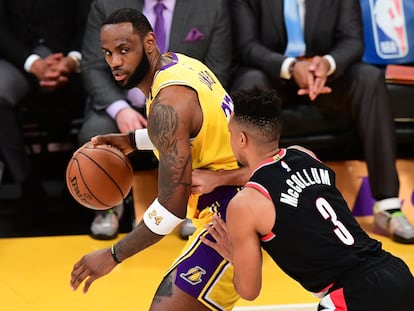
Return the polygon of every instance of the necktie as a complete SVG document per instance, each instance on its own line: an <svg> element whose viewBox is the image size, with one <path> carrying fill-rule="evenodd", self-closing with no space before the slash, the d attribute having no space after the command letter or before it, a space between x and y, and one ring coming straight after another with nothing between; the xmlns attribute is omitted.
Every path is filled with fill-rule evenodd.
<svg viewBox="0 0 414 311"><path fill-rule="evenodd" d="M156 17L154 29L154 32L156 36L156 41L161 53L165 53L166 51L166 37L165 24L163 15L163 11L165 8L164 4L159 1L158 2L154 7L154 10Z"/></svg>
<svg viewBox="0 0 414 311"><path fill-rule="evenodd" d="M284 0L284 12L285 24L287 32L288 42L286 50L284 55L295 57L304 55L306 48L304 40L303 31L301 25L301 20L297 0Z"/></svg>

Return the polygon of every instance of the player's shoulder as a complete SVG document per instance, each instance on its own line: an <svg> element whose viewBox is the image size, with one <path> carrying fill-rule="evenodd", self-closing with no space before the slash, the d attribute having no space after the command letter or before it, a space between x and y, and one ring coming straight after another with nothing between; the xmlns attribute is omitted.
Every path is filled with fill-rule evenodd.
<svg viewBox="0 0 414 311"><path fill-rule="evenodd" d="M265 228L264 230L260 230L260 232L269 232L273 225L275 215L275 211L274 206L272 200L257 189L249 187L245 187L234 196L229 203L228 210L238 214L239 217L245 217L251 223L255 223L261 228ZM264 215L266 215L265 220L263 218Z"/></svg>
<svg viewBox="0 0 414 311"><path fill-rule="evenodd" d="M199 111L200 107L197 92L193 89L184 85L176 84L171 84L160 89L156 97L153 101L151 105L151 114L156 113L158 118L162 118L162 115L169 115L173 114L177 117L183 120L186 120L185 124L186 123L196 119L197 116L199 116ZM158 109L154 108L159 104L163 105L164 109ZM167 106L171 108L166 109ZM163 124L167 126L169 124Z"/></svg>
<svg viewBox="0 0 414 311"><path fill-rule="evenodd" d="M261 200L264 197L261 192L256 188L248 186L246 186L241 190L233 197L234 201L238 205L243 206L247 206L251 205L252 202L257 202L257 200Z"/></svg>
<svg viewBox="0 0 414 311"><path fill-rule="evenodd" d="M293 145L286 148L288 150L298 150L304 153L309 155L313 158L319 161L319 160L315 153L309 149L306 148L298 145Z"/></svg>

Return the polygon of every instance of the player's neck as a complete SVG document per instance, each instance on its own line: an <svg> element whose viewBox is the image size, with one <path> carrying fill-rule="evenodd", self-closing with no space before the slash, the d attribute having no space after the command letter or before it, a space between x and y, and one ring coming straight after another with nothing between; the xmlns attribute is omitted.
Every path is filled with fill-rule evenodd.
<svg viewBox="0 0 414 311"><path fill-rule="evenodd" d="M147 96L149 93L154 80L154 77L158 70L163 67L166 63L164 65L164 59L160 53L156 53L150 60L151 65L149 71L144 80L143 80L136 86Z"/></svg>
<svg viewBox="0 0 414 311"><path fill-rule="evenodd" d="M276 149L272 148L272 150L265 151L263 150L257 150L254 154L248 155L247 160L249 167L254 169L270 158L278 157L277 156L281 150L278 146Z"/></svg>

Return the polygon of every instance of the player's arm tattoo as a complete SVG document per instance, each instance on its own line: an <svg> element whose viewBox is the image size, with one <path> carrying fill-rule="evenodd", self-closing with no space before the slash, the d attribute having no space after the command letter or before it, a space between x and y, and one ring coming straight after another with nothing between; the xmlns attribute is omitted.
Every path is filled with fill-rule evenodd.
<svg viewBox="0 0 414 311"><path fill-rule="evenodd" d="M148 131L150 138L159 152L160 156L159 168L161 172L164 172L163 176L159 181L160 184L158 196L161 200L167 200L171 198L179 187L185 187L188 192L191 187L191 175L189 179L185 175L186 170L190 167L191 170L191 154L185 155L178 150L177 139L177 131L179 122L177 113L171 106L165 105L159 102L154 102L152 106L151 115L148 121Z"/></svg>
<svg viewBox="0 0 414 311"><path fill-rule="evenodd" d="M132 256L142 250L156 243L161 240L163 236L155 234L146 226L142 220L141 220L132 231L117 243L116 244L116 252L119 259L124 260Z"/></svg>

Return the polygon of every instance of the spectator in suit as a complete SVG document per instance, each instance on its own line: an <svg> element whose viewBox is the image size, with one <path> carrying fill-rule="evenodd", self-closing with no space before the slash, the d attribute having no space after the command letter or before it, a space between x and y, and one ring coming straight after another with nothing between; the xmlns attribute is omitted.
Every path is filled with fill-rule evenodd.
<svg viewBox="0 0 414 311"><path fill-rule="evenodd" d="M383 73L375 67L361 62L363 51L362 22L359 0L322 0L318 1L292 0L261 1L257 0L232 0L231 5L231 14L233 18L236 50L239 66L231 90L245 89L255 86L265 89L273 88L278 91L285 105L301 102L310 105L316 105L322 109L341 112L343 108L350 110L356 124L360 138L364 146L364 155L367 163L372 194L376 200L374 208L374 222L377 230L391 237L394 241L402 243L414 243L414 229L402 212L399 197L399 179L396 167L396 144L390 103L385 84ZM285 17L292 17L296 4L298 13L297 22L293 23ZM300 38L292 45L295 28Z"/></svg>
<svg viewBox="0 0 414 311"><path fill-rule="evenodd" d="M117 1L105 0L94 0L92 3L85 34L82 52L83 75L85 86L89 96L84 123L79 136L79 143L83 144L95 135L118 132L125 133L132 130L146 127L146 120L144 112L145 96L138 88L133 88L127 92L118 87L105 61L100 42L100 27L105 18L117 9L125 7L136 9L144 13L149 20L155 31L156 21L155 5L159 2L164 5L163 17L166 34L164 42L160 44L161 38L157 35L157 43L160 47L162 54L168 50L185 54L203 61L213 71L224 86L228 86L232 59L230 25L227 0L214 0L210 1L198 0L121 0ZM119 219L123 212L123 204L105 212L97 212L91 226L91 236L97 239L112 239L117 236L119 229ZM131 158L135 170L145 170L156 168L158 164L152 153L139 152ZM184 240L193 232L194 228L190 221L185 221L181 228L180 235Z"/></svg>
<svg viewBox="0 0 414 311"><path fill-rule="evenodd" d="M88 0L66 0L62 1L46 0L26 0L22 1L0 0L0 149L0 153L12 176L21 188L22 198L22 207L44 204L45 192L35 171L30 155L27 151L18 117L27 99L39 96L41 102L46 95L56 95L57 100L52 105L70 105L70 111L83 111L83 102L64 101L69 92L74 99L74 94L78 94L82 99L83 89L79 73L80 69L82 36L90 4ZM27 215L28 211L20 211L19 215ZM47 109L42 106L33 109Z"/></svg>

